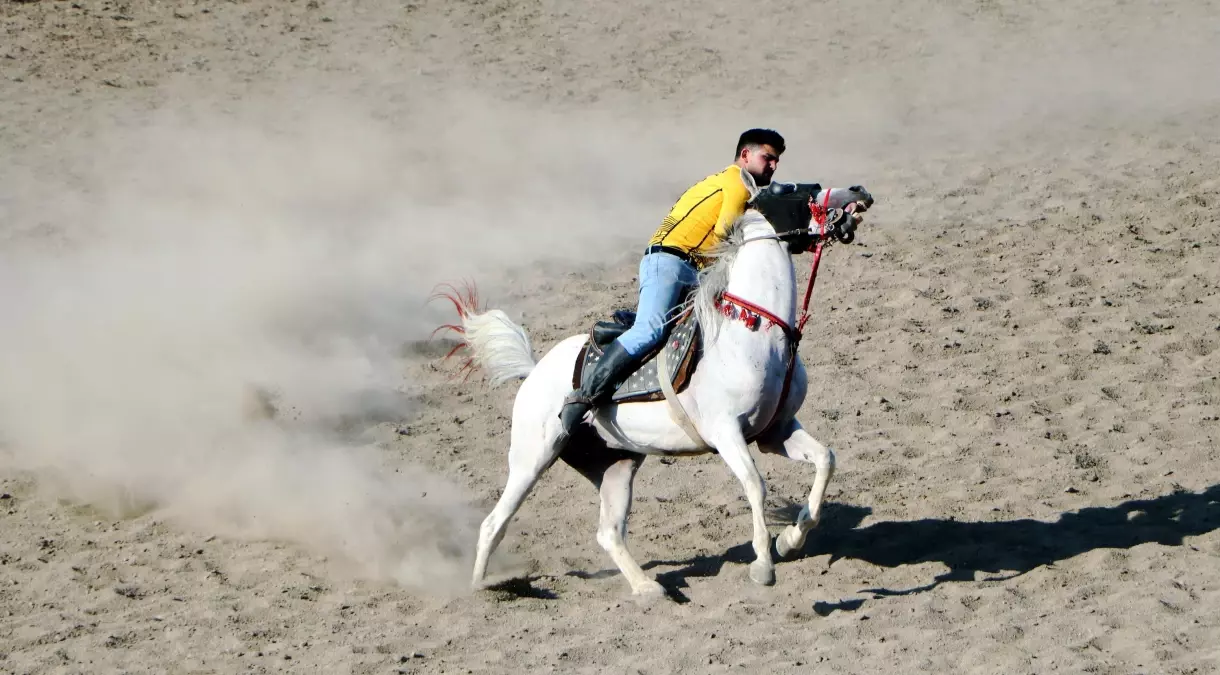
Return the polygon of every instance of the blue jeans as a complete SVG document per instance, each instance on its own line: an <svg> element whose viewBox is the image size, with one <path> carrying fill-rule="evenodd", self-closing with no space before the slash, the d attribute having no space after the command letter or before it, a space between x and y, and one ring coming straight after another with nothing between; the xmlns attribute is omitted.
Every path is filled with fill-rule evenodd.
<svg viewBox="0 0 1220 675"><path fill-rule="evenodd" d="M636 320L633 327L617 338L617 342L633 357L640 357L657 346L666 335L666 321L672 318L671 313L681 300L686 289L695 286L698 281L697 273L694 267L683 259L669 253L655 252L643 256L639 266L639 281L640 289Z"/></svg>

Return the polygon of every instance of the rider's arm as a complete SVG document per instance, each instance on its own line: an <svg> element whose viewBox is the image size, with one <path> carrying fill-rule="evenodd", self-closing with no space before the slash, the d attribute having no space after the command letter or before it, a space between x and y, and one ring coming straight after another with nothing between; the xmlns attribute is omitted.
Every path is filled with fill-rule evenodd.
<svg viewBox="0 0 1220 675"><path fill-rule="evenodd" d="M714 230L716 238L722 239L727 236L729 229L744 212L745 206L751 197L750 191L736 172L726 172L727 176L722 186L723 196L721 207Z"/></svg>

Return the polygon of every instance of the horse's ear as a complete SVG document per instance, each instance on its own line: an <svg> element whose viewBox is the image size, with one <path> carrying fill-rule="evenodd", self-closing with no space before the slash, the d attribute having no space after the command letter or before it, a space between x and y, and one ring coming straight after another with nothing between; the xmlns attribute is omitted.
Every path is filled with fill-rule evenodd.
<svg viewBox="0 0 1220 675"><path fill-rule="evenodd" d="M778 196L795 192L798 188L798 184L794 183L788 183L772 181L767 187L763 188L764 191L773 195Z"/></svg>

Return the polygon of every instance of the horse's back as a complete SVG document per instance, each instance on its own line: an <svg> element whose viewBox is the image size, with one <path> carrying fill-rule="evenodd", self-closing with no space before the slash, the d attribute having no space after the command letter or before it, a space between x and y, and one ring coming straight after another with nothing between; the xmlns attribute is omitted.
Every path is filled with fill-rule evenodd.
<svg viewBox="0 0 1220 675"><path fill-rule="evenodd" d="M572 389L572 374L576 359L587 337L586 335L573 335L562 340L545 353L536 366L519 388L516 401L518 406L535 398L553 404L557 409L562 401L558 400L552 401L558 391L559 400Z"/></svg>

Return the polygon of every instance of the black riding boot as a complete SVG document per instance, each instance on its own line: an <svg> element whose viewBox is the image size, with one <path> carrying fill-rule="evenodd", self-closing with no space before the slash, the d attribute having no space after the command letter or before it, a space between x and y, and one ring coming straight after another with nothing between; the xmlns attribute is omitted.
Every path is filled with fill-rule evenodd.
<svg viewBox="0 0 1220 675"><path fill-rule="evenodd" d="M628 375L637 364L637 359L628 353L616 340L608 345L581 388L571 393L565 400L565 404L559 415L565 436L570 435L572 431L590 409L607 402L615 390Z"/></svg>

